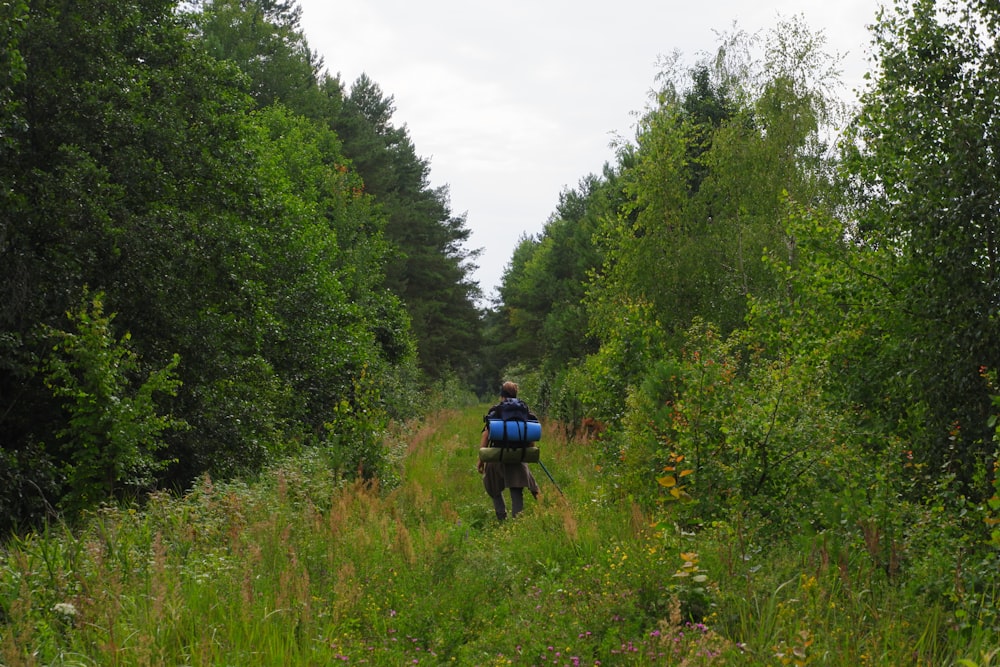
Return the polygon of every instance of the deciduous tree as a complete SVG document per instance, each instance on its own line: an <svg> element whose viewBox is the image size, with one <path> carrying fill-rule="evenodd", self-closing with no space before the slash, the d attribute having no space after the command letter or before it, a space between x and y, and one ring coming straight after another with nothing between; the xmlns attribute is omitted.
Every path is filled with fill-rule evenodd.
<svg viewBox="0 0 1000 667"><path fill-rule="evenodd" d="M859 203L857 238L884 254L885 266L880 278L888 286L879 308L893 314L891 337L881 368L894 368L893 380L887 377L885 400L900 421L918 407L924 427L916 454L938 472L944 466L967 481L989 447L990 398L981 370L1000 367L1000 329L997 325L1000 288L997 213L1000 196L1000 171L996 151L1000 138L996 110L1000 95L1000 12L993 4L916 0L883 10L873 28L878 66L854 126L850 164Z"/></svg>

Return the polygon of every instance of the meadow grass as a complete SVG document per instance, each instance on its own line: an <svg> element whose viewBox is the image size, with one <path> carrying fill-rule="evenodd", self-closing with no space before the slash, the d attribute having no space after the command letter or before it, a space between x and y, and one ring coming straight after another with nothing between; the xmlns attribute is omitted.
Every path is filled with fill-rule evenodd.
<svg viewBox="0 0 1000 667"><path fill-rule="evenodd" d="M402 484L392 489L336 478L317 451L275 467L254 483L215 483L206 477L182 498L156 493L141 509L105 508L71 531L62 526L8 540L0 554L0 664L5 665L504 665L996 665L1000 660L988 637L975 635L960 647L948 634L943 609L922 608L866 565L863 555L831 563L792 547L756 553L733 527L717 523L694 535L672 529L668 514L649 517L596 471L602 463L600 446L572 441L551 427L543 443L543 460L562 492L534 465L542 493L517 520L497 523L475 467L482 407L440 413L397 432L386 443L402 458Z"/></svg>

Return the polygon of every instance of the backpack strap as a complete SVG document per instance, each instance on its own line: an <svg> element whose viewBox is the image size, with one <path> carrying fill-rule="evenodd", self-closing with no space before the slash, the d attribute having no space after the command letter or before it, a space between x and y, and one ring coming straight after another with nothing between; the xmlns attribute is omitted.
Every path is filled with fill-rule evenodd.
<svg viewBox="0 0 1000 667"><path fill-rule="evenodd" d="M504 441L516 443L512 445L510 444L506 445L511 448L521 448L525 446L524 440L516 440L514 439L522 428L526 430L526 426L517 426L517 431L510 433L508 432L508 428L512 422L516 424L527 424L522 420L516 420L512 419L510 420L504 420L504 424L503 428L504 434Z"/></svg>

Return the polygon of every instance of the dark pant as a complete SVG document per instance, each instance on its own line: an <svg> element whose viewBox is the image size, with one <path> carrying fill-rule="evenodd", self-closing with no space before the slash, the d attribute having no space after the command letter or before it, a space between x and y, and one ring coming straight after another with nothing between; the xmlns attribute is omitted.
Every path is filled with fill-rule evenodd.
<svg viewBox="0 0 1000 667"><path fill-rule="evenodd" d="M517 517L523 510L524 503L523 500L523 488L518 487L514 487L509 489L511 497L511 513L512 517ZM508 516L502 491L499 495L491 496L496 514L498 519L502 521Z"/></svg>

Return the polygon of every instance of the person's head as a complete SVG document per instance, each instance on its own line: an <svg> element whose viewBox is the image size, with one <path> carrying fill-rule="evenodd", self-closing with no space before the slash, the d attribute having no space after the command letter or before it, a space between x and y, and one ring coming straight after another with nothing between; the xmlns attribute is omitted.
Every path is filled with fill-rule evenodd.
<svg viewBox="0 0 1000 667"><path fill-rule="evenodd" d="M516 383L509 381L503 383L500 393L501 398L516 398L518 393L518 386Z"/></svg>

